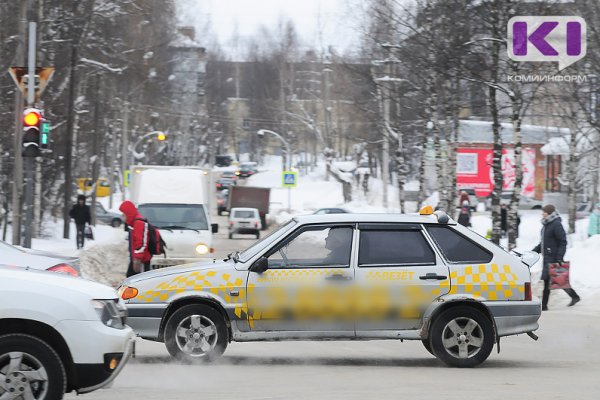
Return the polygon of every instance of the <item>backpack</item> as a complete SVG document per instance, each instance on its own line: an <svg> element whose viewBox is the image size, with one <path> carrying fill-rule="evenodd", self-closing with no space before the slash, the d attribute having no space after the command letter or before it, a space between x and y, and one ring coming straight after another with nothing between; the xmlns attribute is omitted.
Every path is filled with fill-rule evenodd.
<svg viewBox="0 0 600 400"><path fill-rule="evenodd" d="M140 220L145 222L148 226L148 250L151 255L158 255L163 254L166 259L166 249L167 247L165 242L162 238L159 229L157 228L145 219L139 219L139 218L135 220Z"/></svg>

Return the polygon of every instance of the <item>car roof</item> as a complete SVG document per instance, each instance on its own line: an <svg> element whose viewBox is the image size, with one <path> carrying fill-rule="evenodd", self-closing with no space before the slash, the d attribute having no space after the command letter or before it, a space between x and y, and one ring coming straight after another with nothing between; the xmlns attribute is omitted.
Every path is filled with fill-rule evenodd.
<svg viewBox="0 0 600 400"><path fill-rule="evenodd" d="M314 215L316 214L297 216L292 218L301 224L328 223L438 223L437 216L433 215L405 214L393 213L347 213L343 214L328 214ZM456 223L451 218L448 224L452 225Z"/></svg>

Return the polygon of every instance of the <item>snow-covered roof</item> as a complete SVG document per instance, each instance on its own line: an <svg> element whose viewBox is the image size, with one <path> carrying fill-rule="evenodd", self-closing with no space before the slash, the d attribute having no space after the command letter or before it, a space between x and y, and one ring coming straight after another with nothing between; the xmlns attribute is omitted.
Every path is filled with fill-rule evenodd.
<svg viewBox="0 0 600 400"><path fill-rule="evenodd" d="M541 147L542 154L547 155L562 155L566 156L570 154L569 145L571 137L570 134L562 137L555 137L550 139L547 144ZM589 150L593 147L593 144L589 138L590 137L582 137L577 140L577 152L583 152Z"/></svg>
<svg viewBox="0 0 600 400"><path fill-rule="evenodd" d="M459 134L458 141L464 143L493 143L492 121L459 120ZM543 144L547 143L549 138L563 136L569 134L569 128L563 128L534 125L521 125L522 144ZM500 132L503 143L512 143L513 135L512 123L501 123Z"/></svg>

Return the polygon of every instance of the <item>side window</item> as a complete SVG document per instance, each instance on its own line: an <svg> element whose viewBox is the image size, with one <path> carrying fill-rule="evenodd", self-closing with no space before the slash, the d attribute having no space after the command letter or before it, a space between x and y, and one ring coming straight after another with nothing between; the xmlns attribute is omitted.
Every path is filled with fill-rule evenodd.
<svg viewBox="0 0 600 400"><path fill-rule="evenodd" d="M427 226L427 229L448 261L459 263L486 263L492 260L492 254L475 243L448 227L442 226Z"/></svg>
<svg viewBox="0 0 600 400"><path fill-rule="evenodd" d="M359 255L359 266L363 267L376 266L423 265L435 265L436 261L434 252L433 251L420 230L361 230L360 236Z"/></svg>
<svg viewBox="0 0 600 400"><path fill-rule="evenodd" d="M295 268L318 267L349 267L352 242L352 235L353 229L350 227L324 227L320 226L307 228L286 241L275 249L268 257L269 268Z"/></svg>

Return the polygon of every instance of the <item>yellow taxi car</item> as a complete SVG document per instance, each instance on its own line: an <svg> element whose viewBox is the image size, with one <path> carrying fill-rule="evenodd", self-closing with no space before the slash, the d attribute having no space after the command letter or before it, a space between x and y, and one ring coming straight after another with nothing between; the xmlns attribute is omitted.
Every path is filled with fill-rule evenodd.
<svg viewBox="0 0 600 400"><path fill-rule="evenodd" d="M427 208L418 215L383 214L339 214L302 216L294 218L243 252L234 252L221 262L190 264L148 272L126 279L120 289L121 296L127 303L130 326L143 338L164 342L171 356L189 361L213 360L222 354L231 341L359 339L394 339L421 340L428 351L450 366L473 367L485 361L501 337L525 333L534 338L541 312L540 301L532 297L529 266L537 261L537 253L520 255L509 253L469 229L457 224L442 212Z"/></svg>

